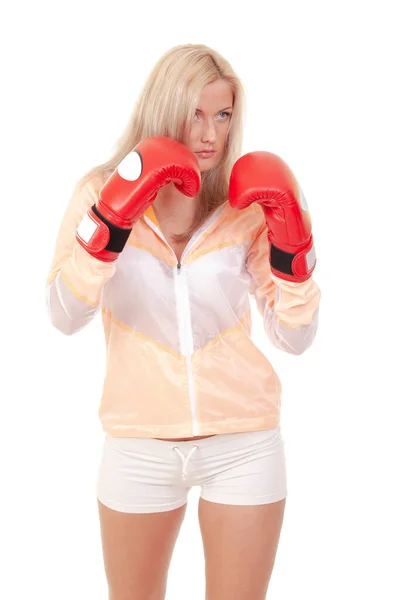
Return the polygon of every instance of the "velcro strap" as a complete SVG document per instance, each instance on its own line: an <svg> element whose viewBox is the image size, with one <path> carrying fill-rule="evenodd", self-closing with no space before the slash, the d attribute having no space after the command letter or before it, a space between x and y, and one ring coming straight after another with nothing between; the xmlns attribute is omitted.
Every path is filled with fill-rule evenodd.
<svg viewBox="0 0 400 600"><path fill-rule="evenodd" d="M297 253L290 253L282 250L272 244L270 250L270 263L272 268L280 273L295 277L302 277L311 273L315 267L316 259L315 250L311 239L310 241L310 245L305 249Z"/></svg>
<svg viewBox="0 0 400 600"><path fill-rule="evenodd" d="M282 250L271 244L270 251L270 261L271 267L280 272L284 273L288 275L294 275L292 268L293 259L295 258L296 254L286 252Z"/></svg>
<svg viewBox="0 0 400 600"><path fill-rule="evenodd" d="M112 223L101 214L97 209L94 204L91 208L94 214L102 221L106 224L109 230L110 234L109 240L107 245L104 249L108 251L112 252L121 253L130 235L132 228L130 229L121 228Z"/></svg>

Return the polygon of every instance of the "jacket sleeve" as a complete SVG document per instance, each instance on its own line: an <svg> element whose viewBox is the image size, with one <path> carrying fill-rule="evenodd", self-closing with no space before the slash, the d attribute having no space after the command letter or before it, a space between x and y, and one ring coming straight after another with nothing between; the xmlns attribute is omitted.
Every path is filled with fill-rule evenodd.
<svg viewBox="0 0 400 600"><path fill-rule="evenodd" d="M297 355L301 354L311 346L317 332L319 304L321 293L315 281L311 278L301 283L290 282L277 277L271 272L269 257L269 246L267 225L263 224L260 228L248 252L247 259L247 270L251 277L250 295L254 295L258 309L263 317L266 333L272 344L277 348L288 353Z"/></svg>
<svg viewBox="0 0 400 600"><path fill-rule="evenodd" d="M76 229L89 208L96 202L102 182L92 180L82 186L79 184L75 187L62 220L55 246L54 254L47 280L46 291L47 310L51 323L64 334L70 335L80 330L92 320L100 308L104 285L113 275L116 268L115 263L107 263L99 260L87 253L75 238Z"/></svg>

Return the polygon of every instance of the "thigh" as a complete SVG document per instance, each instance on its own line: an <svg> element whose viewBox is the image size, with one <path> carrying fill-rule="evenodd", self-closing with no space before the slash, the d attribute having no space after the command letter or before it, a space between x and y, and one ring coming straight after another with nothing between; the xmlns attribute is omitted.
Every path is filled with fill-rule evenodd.
<svg viewBox="0 0 400 600"><path fill-rule="evenodd" d="M173 551L186 509L187 491L180 482L181 467L179 459L172 450L173 445L152 439L107 437L104 442L103 453L97 481L97 494L104 563L111 600L160 600L164 598L168 571Z"/></svg>
<svg viewBox="0 0 400 600"><path fill-rule="evenodd" d="M199 504L199 520L204 549L206 574L206 600L242 600L246 598L253 600L264 600L266 595L276 555L283 519L286 499L264 505L238 506L209 502L201 498Z"/></svg>
<svg viewBox="0 0 400 600"><path fill-rule="evenodd" d="M284 445L279 427L271 430L235 434L221 439L222 443L212 442L205 451L206 477L203 481L199 509L199 520L205 554L206 574L206 600L240 600L245 597L254 600L264 600L273 568L282 525L287 493Z"/></svg>
<svg viewBox="0 0 400 600"><path fill-rule="evenodd" d="M97 497L104 506L125 513L155 513L174 510L184 505L187 501L189 488L184 485L181 474L181 462L174 451L172 443L146 438L119 438L107 436L104 441L103 453L97 480Z"/></svg>
<svg viewBox="0 0 400 600"><path fill-rule="evenodd" d="M280 427L269 430L234 434L224 437L220 437L221 443L212 442L203 451L202 463L201 498L212 502L230 505L258 505L272 503L287 498L286 464L284 446Z"/></svg>
<svg viewBox="0 0 400 600"><path fill-rule="evenodd" d="M163 600L165 596L168 572L173 551L185 513L186 505L168 512L140 514L124 513L108 508L98 501L104 564L109 590L109 600L129 600L133 598L137 600Z"/></svg>

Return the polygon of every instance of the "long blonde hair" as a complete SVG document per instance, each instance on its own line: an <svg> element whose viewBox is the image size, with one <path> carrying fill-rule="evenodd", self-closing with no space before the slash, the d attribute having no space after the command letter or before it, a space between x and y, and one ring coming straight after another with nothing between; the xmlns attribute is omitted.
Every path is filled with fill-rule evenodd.
<svg viewBox="0 0 400 600"><path fill-rule="evenodd" d="M91 169L80 179L79 184L83 184L93 177L104 176L104 182L108 173L112 173L125 156L143 139L153 136L168 136L182 143L186 129L191 123L203 87L217 79L224 79L231 85L233 96L233 110L223 156L214 168L201 174L201 186L198 196L198 209L191 227L187 232L175 236L175 242L187 241L194 232L215 209L227 200L229 179L231 169L241 153L243 130L244 96L243 86L227 60L214 50L202 44L186 44L174 47L168 51L158 60L147 79L124 131L115 146L115 152L108 161Z"/></svg>

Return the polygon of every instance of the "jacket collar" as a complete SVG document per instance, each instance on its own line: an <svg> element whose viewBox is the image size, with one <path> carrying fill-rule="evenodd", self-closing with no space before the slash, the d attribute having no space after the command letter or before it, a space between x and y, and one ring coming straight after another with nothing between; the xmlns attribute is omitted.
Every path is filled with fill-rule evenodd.
<svg viewBox="0 0 400 600"><path fill-rule="evenodd" d="M225 201L208 217L188 242L182 255L182 260L190 252L199 246L204 239L213 232L218 225L224 220L228 213L232 210L228 201ZM159 227L158 222L153 207L149 206L143 215L143 218L146 224L168 245L168 243Z"/></svg>

